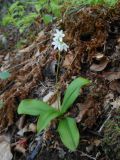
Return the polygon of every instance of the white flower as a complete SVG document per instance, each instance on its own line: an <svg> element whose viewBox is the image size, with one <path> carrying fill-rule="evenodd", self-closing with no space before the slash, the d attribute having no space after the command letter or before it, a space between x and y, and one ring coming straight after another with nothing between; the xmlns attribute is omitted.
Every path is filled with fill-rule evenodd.
<svg viewBox="0 0 120 160"><path fill-rule="evenodd" d="M63 30L60 30L56 29L56 33L54 35L54 40L58 40L62 41L63 39L64 36L65 38L65 33L64 35Z"/></svg>
<svg viewBox="0 0 120 160"><path fill-rule="evenodd" d="M65 35L62 30L60 30L56 29L56 34L55 32L53 40L52 45L54 45L54 49L57 49L57 47L59 51L63 51L64 49L66 52L69 47L66 43L63 42L63 38Z"/></svg>

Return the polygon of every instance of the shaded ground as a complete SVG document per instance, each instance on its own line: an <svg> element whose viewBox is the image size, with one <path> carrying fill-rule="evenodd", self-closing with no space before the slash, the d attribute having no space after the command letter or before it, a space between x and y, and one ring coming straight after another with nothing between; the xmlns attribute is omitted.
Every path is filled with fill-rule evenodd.
<svg viewBox="0 0 120 160"><path fill-rule="evenodd" d="M36 121L36 117L22 116L18 116L16 111L19 103L22 99L29 98L36 98L43 99L48 93L52 91L56 93L55 83L57 62L58 60L58 54L51 45L52 37L56 25L46 27L40 32L36 38L28 47L21 50L9 51L0 50L0 56L1 70L10 69L11 77L5 81L0 80L0 100L4 100L4 106L0 112L0 119L1 133L6 133L11 134L12 153L14 154L14 159L28 159L26 160L39 159L46 160L51 159L56 160L61 159L68 160L87 160L91 159L96 160L107 160L112 159L118 160L120 156L120 147L119 118L116 121L116 117L120 116L120 112L116 111L120 106L120 36L120 9L119 11L120 4L114 9L108 9L102 6L92 7L80 7L71 9L63 18L63 23L59 22L60 29L64 30L66 35L65 40L70 47L68 53L61 53L61 58L59 74L59 90L61 94L61 101L68 83L75 77L82 76L92 80L91 85L83 89L81 94L76 101L68 113L69 114L76 119L80 131L81 137L80 144L76 152L72 153L67 150L61 143L57 132L55 131L57 122L56 121L51 124L50 128L39 135L36 135L34 129ZM53 104L56 98L55 94L50 97L48 104ZM16 134L21 130L24 131L22 135ZM30 131L30 125L34 125ZM23 130L27 125L27 130ZM109 139L112 135L114 139ZM112 129L115 124L116 128ZM111 156L110 152L114 153ZM111 122L110 125L107 123Z"/></svg>

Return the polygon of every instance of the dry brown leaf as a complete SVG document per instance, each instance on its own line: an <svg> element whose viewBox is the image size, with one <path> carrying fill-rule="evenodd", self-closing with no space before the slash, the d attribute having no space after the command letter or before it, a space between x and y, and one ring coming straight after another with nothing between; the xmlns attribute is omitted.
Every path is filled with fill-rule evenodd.
<svg viewBox="0 0 120 160"><path fill-rule="evenodd" d="M6 100L5 101L4 109L1 109L0 116L0 120L1 128L12 124L14 123L14 117L16 110L16 97L20 100L25 99L28 95L28 94L37 83L39 78L39 80L40 80L42 76L41 72L41 68L39 64L29 63L28 63L17 72L16 77L11 76L11 81L15 81L15 83L11 86L9 90L5 90L5 91L1 96L0 94L0 99ZM1 118L4 117L1 115L5 115L5 118ZM3 85L2 89L4 87Z"/></svg>
<svg viewBox="0 0 120 160"><path fill-rule="evenodd" d="M54 92L50 91L44 98L43 96L43 100L44 102L48 102L48 104L49 104L54 108L58 109L60 105L60 96L58 95L57 94L54 90Z"/></svg>
<svg viewBox="0 0 120 160"><path fill-rule="evenodd" d="M118 97L115 101L110 104L113 105L113 108L120 108L120 97Z"/></svg>
<svg viewBox="0 0 120 160"><path fill-rule="evenodd" d="M23 53L28 53L32 51L30 50L32 50L36 47L36 43L34 41L32 44L25 48L18 51L18 53L23 54L21 53L25 54Z"/></svg>
<svg viewBox="0 0 120 160"><path fill-rule="evenodd" d="M95 55L94 58L99 61L104 57L104 55L100 53L99 53Z"/></svg>
<svg viewBox="0 0 120 160"><path fill-rule="evenodd" d="M21 116L20 118L16 123L17 126L20 131L23 127L25 120L25 115Z"/></svg>
<svg viewBox="0 0 120 160"><path fill-rule="evenodd" d="M119 79L120 79L120 72L109 72L111 73L106 74L108 73L105 74L105 79L109 81L113 81Z"/></svg>
<svg viewBox="0 0 120 160"><path fill-rule="evenodd" d="M65 59L63 63L63 67L67 68L70 67L74 59L74 56L71 54L67 54L65 57Z"/></svg>
<svg viewBox="0 0 120 160"><path fill-rule="evenodd" d="M10 160L14 157L13 156L11 152L10 143L10 138L6 136L2 135L0 137L0 160Z"/></svg>
<svg viewBox="0 0 120 160"><path fill-rule="evenodd" d="M20 145L18 144L17 144L14 150L19 152L23 154L24 156L26 152L26 149Z"/></svg>
<svg viewBox="0 0 120 160"><path fill-rule="evenodd" d="M35 133L37 130L37 128L35 124L31 123L26 125L25 126L25 127L20 129L17 133L17 135L21 136L25 136L23 135L27 132L31 132Z"/></svg>
<svg viewBox="0 0 120 160"><path fill-rule="evenodd" d="M101 140L97 139L96 140L95 138L94 143L97 148L101 143Z"/></svg>
<svg viewBox="0 0 120 160"><path fill-rule="evenodd" d="M20 139L17 143L16 141L16 145L14 149L14 150L19 152L25 155L26 151L27 143L27 139L26 138L22 138L24 139Z"/></svg>
<svg viewBox="0 0 120 160"><path fill-rule="evenodd" d="M51 91L49 93L43 97L43 101L46 102L48 102L51 97L56 93Z"/></svg>
<svg viewBox="0 0 120 160"><path fill-rule="evenodd" d="M77 117L76 116L76 120L78 123L81 122L87 127L90 128L95 124L98 117L101 113L101 109L98 102L95 101L93 97L89 96L88 96L87 100L84 102L85 103L79 106L80 111Z"/></svg>
<svg viewBox="0 0 120 160"><path fill-rule="evenodd" d="M37 131L37 127L34 123L30 123L32 124L29 124L28 129L28 131L30 131L34 133Z"/></svg>
<svg viewBox="0 0 120 160"><path fill-rule="evenodd" d="M116 92L120 93L120 81L116 80L114 81L112 81L109 86L112 91L116 91Z"/></svg>
<svg viewBox="0 0 120 160"><path fill-rule="evenodd" d="M99 63L100 64L97 64L93 63L90 68L91 71L94 71L99 72L104 70L108 64L109 62L108 58L105 57L101 59Z"/></svg>

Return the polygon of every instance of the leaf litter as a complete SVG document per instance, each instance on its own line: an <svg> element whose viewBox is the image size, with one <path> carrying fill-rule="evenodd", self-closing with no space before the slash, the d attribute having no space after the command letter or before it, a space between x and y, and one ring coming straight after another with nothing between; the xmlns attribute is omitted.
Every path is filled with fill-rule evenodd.
<svg viewBox="0 0 120 160"><path fill-rule="evenodd" d="M67 151L61 143L57 134L55 131L57 122L57 120L53 121L49 128L37 136L35 133L35 128L36 118L34 117L25 116L22 121L21 127L16 124L22 119L16 113L18 105L22 99L29 98L34 98L43 99L50 104L54 104L57 100L55 84L56 68L58 64L57 61L58 60L57 53L51 46L51 39L54 28L54 25L45 27L28 46L20 50L13 50L6 53L0 50L0 62L2 65L0 69L2 71L6 70L10 71L11 75L7 80L0 80L0 99L3 103L0 113L0 125L1 133L10 131L10 127L14 128L13 137L10 143L14 144L12 148L12 152L15 159L39 159L46 160L50 158L54 160L59 159L87 159L85 160L93 159L95 160L113 158L109 153L109 144L110 143L111 149L114 143L112 142L107 144L106 139L107 137L114 136L114 140L116 143L117 149L112 151L116 157L119 152L119 141L116 140L120 137L116 129L115 130L115 137L112 133L113 124L115 124L116 128L119 126L119 118L116 125L116 118L112 118L112 115L119 117L120 116L120 112L116 112L116 108L119 109L119 100L120 62L119 53L120 49L120 9L119 11L120 3L115 9L111 9L101 6L90 7L84 6L83 8L71 9L64 15L63 20L59 24L64 31L65 29L65 41L69 46L69 50L66 54L62 53L59 72L59 86L58 90L60 93L60 100L62 100L66 87L70 81L76 77L81 76L89 78L92 82L91 85L81 90L81 94L67 114L75 118L78 124L80 130L81 138L80 144L78 149L74 154ZM8 151L11 158L12 156L9 144ZM18 152L22 153L20 157ZM112 122L108 125L105 125L110 122ZM116 159L119 158L119 153Z"/></svg>

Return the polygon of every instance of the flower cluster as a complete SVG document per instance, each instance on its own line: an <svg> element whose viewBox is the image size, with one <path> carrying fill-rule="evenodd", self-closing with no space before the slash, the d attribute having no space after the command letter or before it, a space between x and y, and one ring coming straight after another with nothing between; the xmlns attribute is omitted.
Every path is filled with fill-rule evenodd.
<svg viewBox="0 0 120 160"><path fill-rule="evenodd" d="M63 30L60 30L56 29L56 34L55 32L53 40L52 45L54 45L54 49L57 49L57 47L59 51L63 51L64 49L66 52L69 47L66 43L63 42L63 37L65 37L65 33L64 35Z"/></svg>

